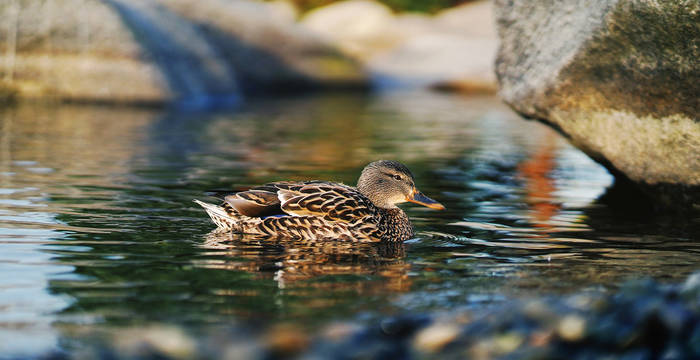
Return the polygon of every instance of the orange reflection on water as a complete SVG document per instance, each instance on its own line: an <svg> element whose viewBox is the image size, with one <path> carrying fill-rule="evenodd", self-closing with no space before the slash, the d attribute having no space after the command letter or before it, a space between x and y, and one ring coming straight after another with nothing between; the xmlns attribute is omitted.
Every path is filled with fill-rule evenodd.
<svg viewBox="0 0 700 360"><path fill-rule="evenodd" d="M540 228L548 228L553 227L549 220L558 213L562 206L555 201L554 193L556 190L556 186L552 174L555 167L555 152L557 148L556 138L554 133L548 132L543 135L542 140L534 153L529 159L521 163L518 167L518 176L526 181L525 189L526 195L526 201L530 208L533 219L533 225Z"/></svg>

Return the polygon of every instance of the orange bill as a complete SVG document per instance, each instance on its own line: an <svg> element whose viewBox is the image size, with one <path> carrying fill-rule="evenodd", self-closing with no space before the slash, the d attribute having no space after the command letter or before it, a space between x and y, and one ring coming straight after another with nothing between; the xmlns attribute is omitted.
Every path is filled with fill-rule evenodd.
<svg viewBox="0 0 700 360"><path fill-rule="evenodd" d="M437 210L445 210L444 206L438 202L424 195L420 191L415 190L412 195L406 199L407 201L428 207L429 208Z"/></svg>

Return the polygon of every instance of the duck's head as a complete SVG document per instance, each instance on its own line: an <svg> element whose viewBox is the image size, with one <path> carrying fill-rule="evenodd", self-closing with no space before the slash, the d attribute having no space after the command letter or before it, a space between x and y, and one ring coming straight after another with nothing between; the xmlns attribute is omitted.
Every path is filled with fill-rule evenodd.
<svg viewBox="0 0 700 360"><path fill-rule="evenodd" d="M360 192L367 197L377 206L383 208L395 208L397 204L405 202L413 202L437 210L445 210L444 206L436 201L424 195L416 188L413 176L409 169L404 165L396 161L386 160L379 160L369 164L364 168L358 181L357 187Z"/></svg>

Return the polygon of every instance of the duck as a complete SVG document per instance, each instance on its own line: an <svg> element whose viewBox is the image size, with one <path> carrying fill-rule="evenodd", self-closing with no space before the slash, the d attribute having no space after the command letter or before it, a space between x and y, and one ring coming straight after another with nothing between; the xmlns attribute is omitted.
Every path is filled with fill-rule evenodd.
<svg viewBox="0 0 700 360"><path fill-rule="evenodd" d="M280 181L265 184L224 196L221 206L194 199L193 201L203 207L219 231L304 240L322 240L333 239L364 242L402 242L414 236L414 231L407 214L396 205L409 202L437 210L445 210L444 206L420 192L416 187L413 174L404 164L393 160L377 160L365 166L355 186L321 180L299 181Z"/></svg>

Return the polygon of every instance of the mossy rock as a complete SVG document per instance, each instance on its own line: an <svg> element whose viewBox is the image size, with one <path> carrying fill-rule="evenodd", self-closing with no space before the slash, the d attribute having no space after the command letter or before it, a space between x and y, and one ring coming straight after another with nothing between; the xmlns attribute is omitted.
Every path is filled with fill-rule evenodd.
<svg viewBox="0 0 700 360"><path fill-rule="evenodd" d="M546 1L519 2L506 0L496 0L496 10L501 44L496 65L502 98L525 117L538 119L558 129L575 145L605 166L617 177L629 180L653 199L660 209L698 209L700 204L700 121L697 116L700 105L700 67L696 64L700 55L700 1L661 2L646 0L631 2L612 0L597 0L587 3L570 0L562 2Z"/></svg>

